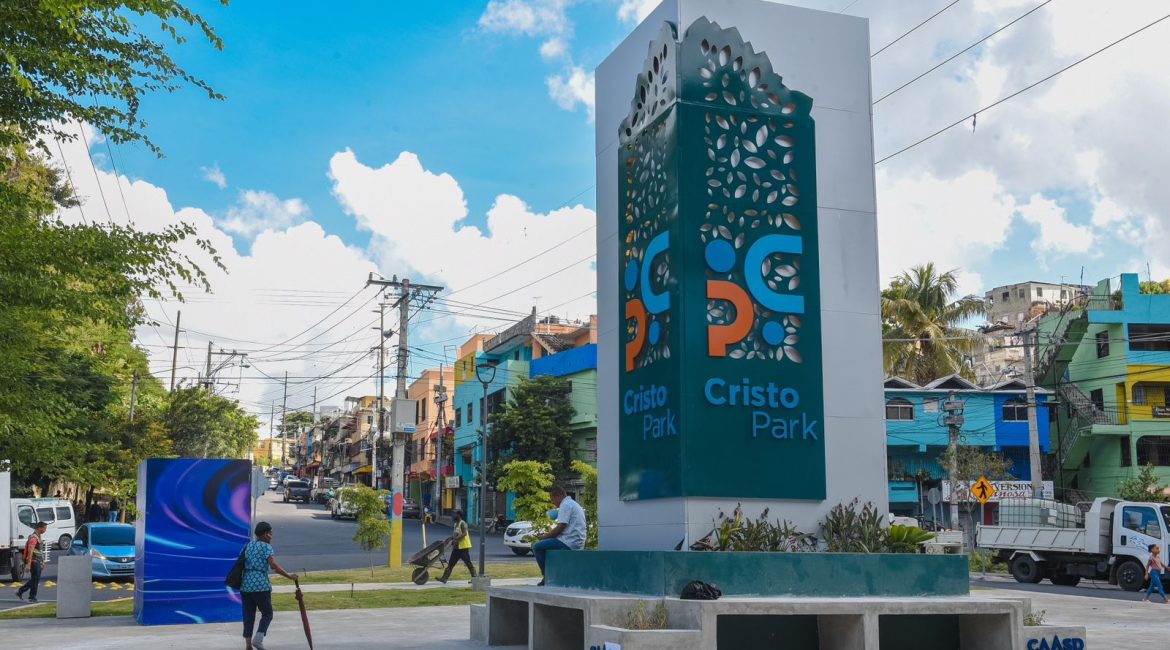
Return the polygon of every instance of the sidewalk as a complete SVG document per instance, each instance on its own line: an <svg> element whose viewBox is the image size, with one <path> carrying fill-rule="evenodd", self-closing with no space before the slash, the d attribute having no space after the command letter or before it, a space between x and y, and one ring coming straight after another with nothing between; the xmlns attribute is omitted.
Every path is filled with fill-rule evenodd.
<svg viewBox="0 0 1170 650"><path fill-rule="evenodd" d="M1084 625L1087 632L1087 646L1092 649L1166 650L1170 634L1170 604L1137 602L1141 594L1133 594L1132 600L1121 600L1005 589L982 589L974 593L983 596L1031 601L1032 613L1044 612L1044 623L1050 625Z"/></svg>
<svg viewBox="0 0 1170 650"><path fill-rule="evenodd" d="M157 626L148 627L137 625L131 617L97 617L97 618L54 621L39 619L0 622L0 637L6 650L40 650L46 648L65 650L142 650L163 648L213 650L237 650L243 647L240 623ZM444 607L309 611L315 649L416 649L425 650L479 648L483 646L469 642L470 613L467 605ZM307 647L298 612L276 612L266 644L272 650Z"/></svg>

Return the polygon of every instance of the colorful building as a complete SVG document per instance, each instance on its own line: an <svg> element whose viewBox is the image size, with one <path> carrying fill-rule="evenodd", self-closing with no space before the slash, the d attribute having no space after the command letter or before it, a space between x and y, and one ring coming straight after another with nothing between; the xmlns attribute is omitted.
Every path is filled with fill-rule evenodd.
<svg viewBox="0 0 1170 650"><path fill-rule="evenodd" d="M1089 297L1043 319L1038 328L1037 381L1059 396L1057 452L1060 470L1058 479L1071 495L1066 500L1090 500L1099 496L1116 496L1117 483L1137 475L1143 465L1153 465L1162 483L1170 482L1170 294L1143 294L1137 274L1121 274L1120 281L1102 280Z"/></svg>
<svg viewBox="0 0 1170 650"><path fill-rule="evenodd" d="M442 421L440 417L440 404L435 401L440 389L449 394L454 388L454 372L451 367L441 371L437 369L426 369L408 388L408 398L416 402L416 431L411 435L407 456L410 462L407 468L406 487L408 496L412 498L421 506L430 506L434 492L437 468L436 459L438 437L441 429L445 429L446 421L450 420L446 404L442 405ZM444 458L449 461L452 457L451 447L443 449ZM451 469L445 475L453 475L453 463L448 465Z"/></svg>
<svg viewBox="0 0 1170 650"><path fill-rule="evenodd" d="M931 519L938 517L927 501L927 494L932 487L942 489L949 472L938 461L949 444L950 432L944 421L943 403L952 395L963 402L963 423L960 428L960 443L1002 455L1012 463L1009 472L1013 480L1030 480L1029 437L1025 383L1019 380L1008 380L996 385L981 388L955 374L920 386L897 376L885 380L887 452L890 508L892 513ZM1046 454L1050 451L1049 391L1036 389L1037 425L1041 453Z"/></svg>

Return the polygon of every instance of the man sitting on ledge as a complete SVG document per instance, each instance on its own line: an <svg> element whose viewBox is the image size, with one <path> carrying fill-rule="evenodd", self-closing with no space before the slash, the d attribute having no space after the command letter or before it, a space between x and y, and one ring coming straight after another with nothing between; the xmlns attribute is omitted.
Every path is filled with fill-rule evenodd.
<svg viewBox="0 0 1170 650"><path fill-rule="evenodd" d="M532 545L533 554L542 574L542 579L537 585L542 587L545 583L543 578L545 571L546 555L549 550L584 550L586 538L586 518L584 510L577 502L567 495L561 486L555 485L550 490L550 497L558 512L555 526L547 532L536 536L537 542Z"/></svg>

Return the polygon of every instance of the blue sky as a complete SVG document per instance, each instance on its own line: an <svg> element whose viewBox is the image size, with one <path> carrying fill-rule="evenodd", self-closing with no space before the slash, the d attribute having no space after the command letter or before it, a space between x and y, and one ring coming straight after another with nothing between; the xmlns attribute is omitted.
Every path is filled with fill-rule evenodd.
<svg viewBox="0 0 1170 650"><path fill-rule="evenodd" d="M228 97L219 103L189 89L150 97L141 109L152 138L167 154L162 160L134 145L114 148L123 178L114 178L98 140L92 150L100 171L90 174L84 146L68 146L65 157L93 211L98 185L113 204L124 191L135 222L153 227L182 218L225 252L229 275L213 274L214 295L193 297L183 308L186 365L195 368L206 342L287 351L259 369L309 377L339 368L371 344L345 300L359 290L368 272L405 273L455 289L453 300L490 306L465 315L444 314L429 323L416 341L442 341L426 349L433 359L471 331L498 328L534 307L578 319L593 312L594 135L591 114L593 69L657 2L653 0L468 0L419 3L220 3L200 0L191 4L212 23L226 44L222 53L196 40L172 51L182 65ZM961 288L978 293L997 285L1027 280L1096 280L1129 271L1169 277L1170 187L1150 172L1170 166L1170 141L1154 128L1170 110L1170 90L1160 63L1170 56L1169 21L992 110L980 112L977 128L956 127L876 168L882 282L903 268L928 261L961 270ZM874 108L875 154L882 157L1033 82L1162 15L1160 0L1136 0L1124 4L1052 3ZM1036 6L1032 0L969 0L955 5L872 60L872 88L878 97ZM868 17L873 50L892 41L942 7L942 2L891 3L880 0L793 0L792 4ZM150 308L162 328L140 331L164 371L173 304ZM241 398L263 406L279 392L271 382L257 380L240 388ZM323 392L345 389L368 370L365 360L320 387ZM207 178L212 167L222 173L223 188ZM327 354L312 346L340 340Z"/></svg>

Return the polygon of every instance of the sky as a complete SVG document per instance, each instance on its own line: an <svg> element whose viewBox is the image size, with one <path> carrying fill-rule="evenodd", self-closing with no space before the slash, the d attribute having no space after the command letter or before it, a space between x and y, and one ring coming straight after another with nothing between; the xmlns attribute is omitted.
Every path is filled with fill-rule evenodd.
<svg viewBox="0 0 1170 650"><path fill-rule="evenodd" d="M213 293L187 290L186 301L146 302L153 322L138 331L156 373L169 383L175 318L182 310L178 379L193 382L205 363L207 346L248 353L247 369L233 359L218 374L218 389L264 419L285 400L281 378L289 372L287 408L333 404L350 395L373 393L378 295L364 284L370 273L444 286L446 290L412 321L410 376L455 358L454 348L472 333L499 329L532 311L580 320L595 312L593 69L658 4L656 0L456 0L421 3L349 2L327 8L319 3L231 3L200 0L190 5L212 23L226 45L221 52L194 39L171 50L180 64L227 97L218 102L193 89L149 96L140 110L162 159L140 146L112 144L85 127L76 141L62 143L62 161L86 204L71 218L132 223L148 230L188 221L222 255L226 273L189 248L209 274ZM1127 272L1170 277L1170 187L1159 174L1170 167L1170 138L1159 124L1170 111L1170 90L1163 64L1170 55L1169 19L984 112L980 110L1166 15L1166 3L1154 0L1105 3L1074 0L792 0L789 4L867 17L871 35L873 109L876 157L876 174L881 284L905 268L926 262L957 271L964 294L1024 280L1091 283ZM883 96L1018 18L1010 27L900 90ZM899 154L904 148L961 119L961 124Z"/></svg>

